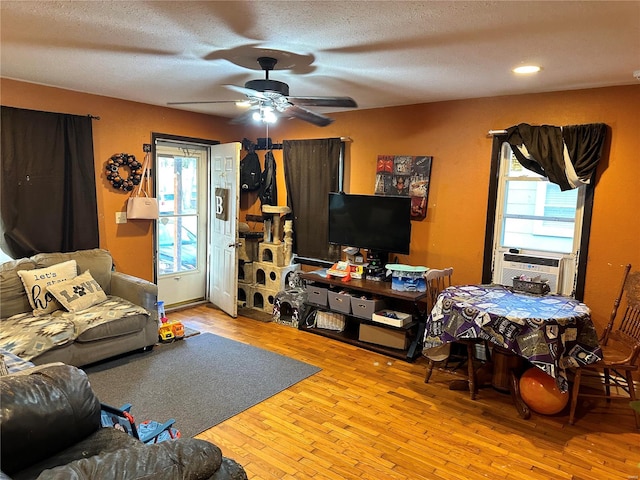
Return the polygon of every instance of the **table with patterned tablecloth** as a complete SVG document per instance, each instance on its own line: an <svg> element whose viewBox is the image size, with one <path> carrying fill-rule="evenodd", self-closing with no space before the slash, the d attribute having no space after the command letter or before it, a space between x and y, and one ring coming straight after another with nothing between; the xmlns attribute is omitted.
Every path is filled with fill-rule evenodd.
<svg viewBox="0 0 640 480"><path fill-rule="evenodd" d="M423 344L424 350L461 339L484 339L524 358L556 379L559 388L562 392L569 390L565 369L596 362L602 358L602 352L598 342L598 337L590 315L590 309L584 304L570 297L554 295L535 295L513 292L510 288L499 285L465 285L449 287L441 292L427 320Z"/></svg>

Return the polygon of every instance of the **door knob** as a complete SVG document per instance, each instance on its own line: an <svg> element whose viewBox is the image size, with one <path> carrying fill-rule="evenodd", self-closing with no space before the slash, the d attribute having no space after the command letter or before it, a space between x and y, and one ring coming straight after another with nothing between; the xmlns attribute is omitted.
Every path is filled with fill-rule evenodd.
<svg viewBox="0 0 640 480"><path fill-rule="evenodd" d="M240 242L235 242L237 243L232 243L227 246L229 247L238 248L242 246L242 243Z"/></svg>

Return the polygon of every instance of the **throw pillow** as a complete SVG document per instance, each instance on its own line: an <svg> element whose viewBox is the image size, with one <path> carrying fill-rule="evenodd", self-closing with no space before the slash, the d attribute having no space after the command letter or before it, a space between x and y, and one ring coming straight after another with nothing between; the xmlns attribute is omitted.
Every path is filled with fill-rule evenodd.
<svg viewBox="0 0 640 480"><path fill-rule="evenodd" d="M70 280L50 286L49 291L62 305L68 312L77 312L88 308L103 301L107 300L107 296L98 283L91 275L88 269L86 272Z"/></svg>
<svg viewBox="0 0 640 480"><path fill-rule="evenodd" d="M34 316L44 315L60 309L61 305L48 290L49 287L57 283L63 282L77 276L77 265L75 260L70 260L53 266L39 269L17 271L25 288L30 304L33 309Z"/></svg>

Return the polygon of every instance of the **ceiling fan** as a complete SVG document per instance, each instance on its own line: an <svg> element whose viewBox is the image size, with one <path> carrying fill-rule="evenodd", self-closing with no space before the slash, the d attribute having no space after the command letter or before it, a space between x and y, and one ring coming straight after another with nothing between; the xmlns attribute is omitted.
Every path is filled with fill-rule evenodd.
<svg viewBox="0 0 640 480"><path fill-rule="evenodd" d="M334 120L305 108L307 106L356 108L358 104L350 97L305 97L289 96L289 87L286 83L270 79L269 72L274 69L278 59L270 57L259 57L257 60L260 66L265 72L265 79L251 80L245 83L244 87L233 85L224 85L225 87L245 95L250 106L249 110L233 120L234 124L246 123L252 118L259 121L268 122L275 121L277 115L296 118L320 126L327 126ZM167 105L175 105L240 102L238 101L197 101L193 102L171 102Z"/></svg>

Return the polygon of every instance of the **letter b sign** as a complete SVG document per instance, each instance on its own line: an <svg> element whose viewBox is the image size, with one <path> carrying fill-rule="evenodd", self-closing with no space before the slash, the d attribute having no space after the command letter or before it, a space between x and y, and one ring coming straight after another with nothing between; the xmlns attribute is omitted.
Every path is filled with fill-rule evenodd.
<svg viewBox="0 0 640 480"><path fill-rule="evenodd" d="M214 205L216 218L224 221L228 220L228 205L229 189L217 188L215 190Z"/></svg>

